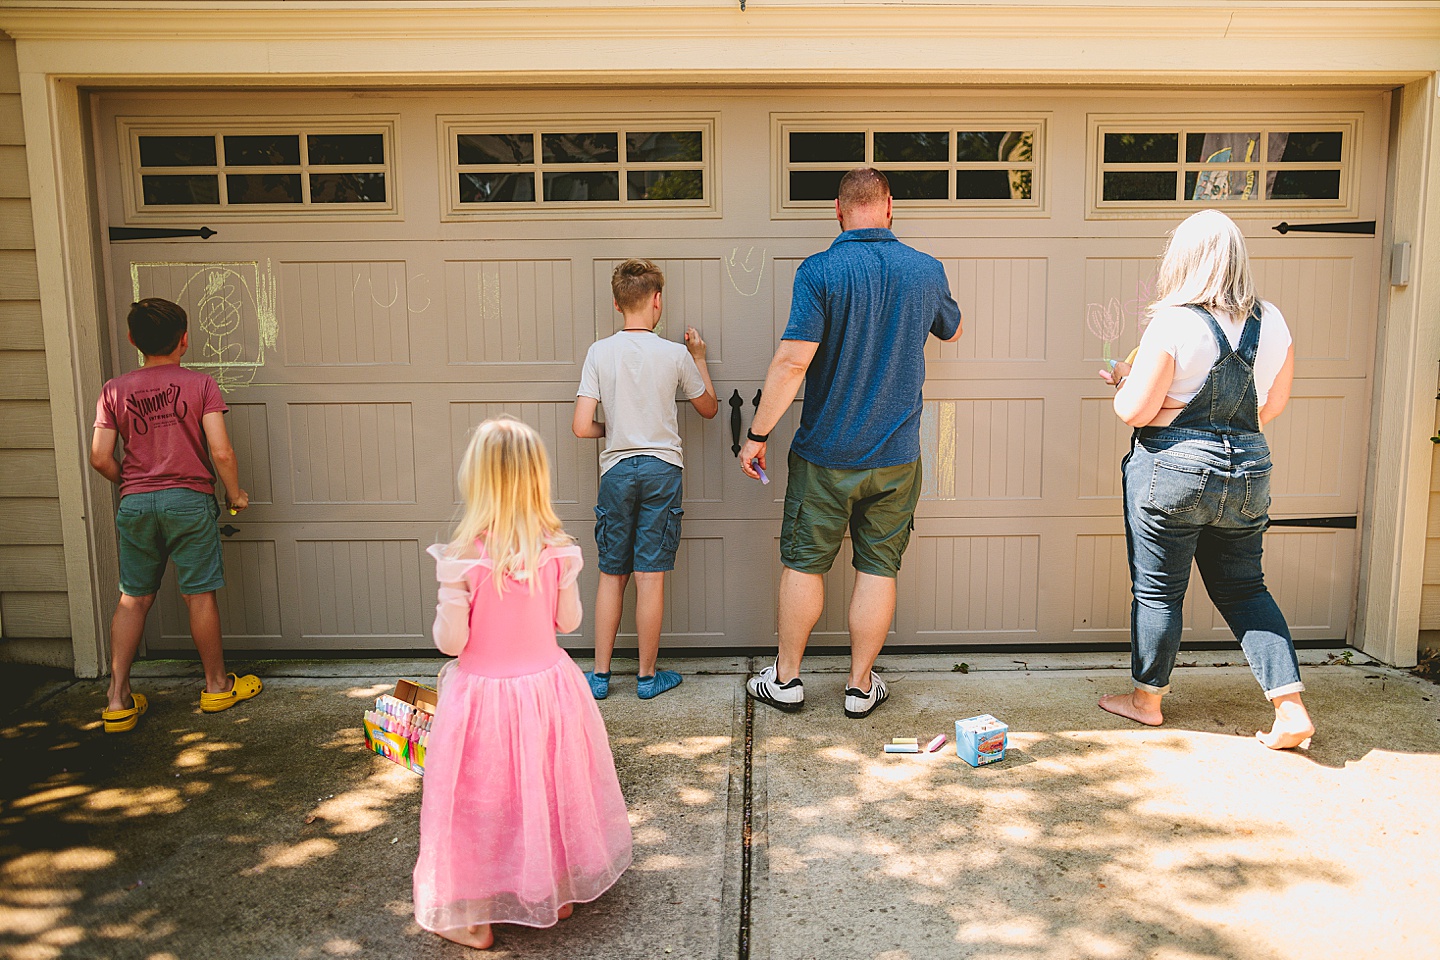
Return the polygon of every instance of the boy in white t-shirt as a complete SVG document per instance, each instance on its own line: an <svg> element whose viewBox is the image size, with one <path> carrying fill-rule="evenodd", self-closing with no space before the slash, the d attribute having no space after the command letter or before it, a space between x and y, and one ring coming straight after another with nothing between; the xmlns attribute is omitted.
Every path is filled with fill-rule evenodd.
<svg viewBox="0 0 1440 960"><path fill-rule="evenodd" d="M622 614L624 592L633 573L636 583L636 616L639 657L636 692L641 699L650 699L683 682L679 672L656 669L663 611L665 574L673 569L680 537L683 457L677 417L677 390L703 418L714 418L720 406L706 366L706 346L695 327L687 328L683 346L653 333L662 313L663 274L651 261L631 259L620 264L611 275L614 307L625 317L622 330L592 345L583 364L572 428L579 438L604 438L595 532L599 556L600 581L596 601L596 643L594 669L586 675L596 700L608 696L611 657ZM605 406L606 421L595 420L597 404Z"/></svg>

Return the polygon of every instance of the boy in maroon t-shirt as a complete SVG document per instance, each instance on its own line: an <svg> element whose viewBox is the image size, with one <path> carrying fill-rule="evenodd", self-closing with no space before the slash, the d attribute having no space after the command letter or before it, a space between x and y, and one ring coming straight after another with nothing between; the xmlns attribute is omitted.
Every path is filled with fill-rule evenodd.
<svg viewBox="0 0 1440 960"><path fill-rule="evenodd" d="M132 304L127 320L130 340L145 356L143 367L106 382L98 402L90 458L91 466L121 489L116 516L121 596L111 623L112 671L107 708L101 713L106 734L132 730L148 706L145 696L130 692L130 670L168 560L174 560L178 587L187 606L191 632L206 675L200 705L204 712L217 712L258 694L263 686L257 677L226 674L216 592L224 583L214 484L218 472L232 514L248 507L248 495L239 487L237 461L223 420L227 409L216 382L208 375L179 366L188 346L188 320L183 309L167 300L151 298ZM123 459L116 460L116 439L123 441Z"/></svg>

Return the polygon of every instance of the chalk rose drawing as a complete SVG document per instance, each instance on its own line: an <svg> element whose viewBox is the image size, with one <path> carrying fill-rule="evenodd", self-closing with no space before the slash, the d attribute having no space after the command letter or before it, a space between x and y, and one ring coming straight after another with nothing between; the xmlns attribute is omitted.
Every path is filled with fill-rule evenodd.
<svg viewBox="0 0 1440 960"><path fill-rule="evenodd" d="M186 366L208 372L226 393L251 383L266 361L266 352L275 348L278 335L275 277L268 259L262 271L258 262L136 262L131 264L132 295L135 300L153 296L167 298L185 309L190 321L191 348L185 359Z"/></svg>
<svg viewBox="0 0 1440 960"><path fill-rule="evenodd" d="M1112 346L1124 332L1124 311L1118 298L1112 297L1106 304L1092 303L1087 304L1086 313L1086 326L1092 334L1102 341L1102 359L1108 362L1112 359Z"/></svg>

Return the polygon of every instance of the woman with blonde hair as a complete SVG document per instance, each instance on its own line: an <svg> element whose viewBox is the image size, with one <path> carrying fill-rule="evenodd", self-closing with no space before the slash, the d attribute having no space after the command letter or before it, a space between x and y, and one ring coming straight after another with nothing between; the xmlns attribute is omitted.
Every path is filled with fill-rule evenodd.
<svg viewBox="0 0 1440 960"><path fill-rule="evenodd" d="M574 904L592 901L607 890L631 863L632 836L603 721L582 672L557 643L557 631L574 631L583 617L576 579L582 565L580 550L562 528L550 502L550 472L543 442L534 430L518 420L503 418L484 422L474 432L458 472L464 512L449 544L430 547L441 585L433 636L440 651L458 658L445 673L427 749L420 823L420 852L413 876L415 917L421 926L455 942L482 950L492 945L494 922L547 928L570 915Z"/></svg>
<svg viewBox="0 0 1440 960"><path fill-rule="evenodd" d="M1122 463L1128 554L1132 583L1132 692L1101 698L1102 709L1152 727L1163 723L1161 704L1181 641L1181 610L1194 560L1212 601L1227 620L1276 715L1271 731L1256 733L1263 744L1276 750L1302 746L1314 730L1299 693L1304 690L1288 625L1266 586L1262 568L1262 540L1269 521L1271 459L1262 427L1281 413L1290 398L1295 355L1289 330L1279 310L1255 296L1244 237L1231 219L1217 210L1202 210L1175 228L1159 267L1156 301L1135 358L1099 375L1117 388L1114 404L1117 415L1135 430L1130 451Z"/></svg>

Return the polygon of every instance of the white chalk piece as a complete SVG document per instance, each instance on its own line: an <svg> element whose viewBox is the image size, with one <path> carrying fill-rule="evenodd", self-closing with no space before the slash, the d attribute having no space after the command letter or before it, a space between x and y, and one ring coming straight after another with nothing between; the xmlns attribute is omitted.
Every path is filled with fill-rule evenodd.
<svg viewBox="0 0 1440 960"><path fill-rule="evenodd" d="M892 743L884 745L884 753L908 754L912 754L921 752L918 744L910 743Z"/></svg>

